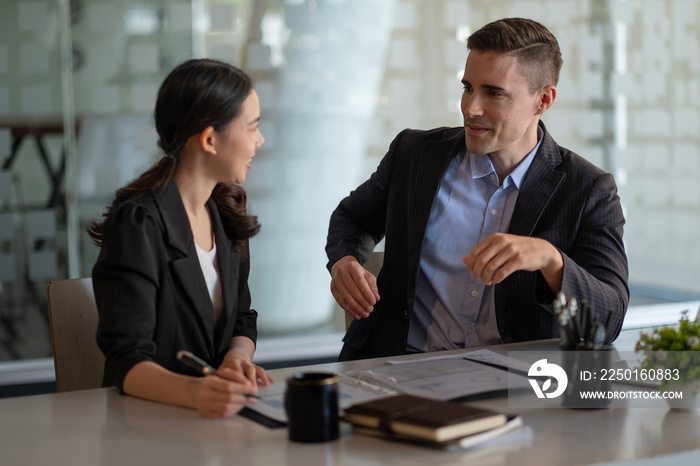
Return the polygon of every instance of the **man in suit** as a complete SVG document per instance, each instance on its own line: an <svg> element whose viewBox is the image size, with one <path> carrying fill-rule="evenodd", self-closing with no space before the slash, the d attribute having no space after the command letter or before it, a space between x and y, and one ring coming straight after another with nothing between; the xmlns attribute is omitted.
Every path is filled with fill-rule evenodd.
<svg viewBox="0 0 700 466"><path fill-rule="evenodd" d="M340 360L356 359L557 337L559 333L552 305L557 293L588 300L598 320L607 324L607 340L612 341L618 336L629 300L627 260L622 239L624 219L613 176L557 144L539 119L556 100L558 76L563 62L557 40L545 26L531 20L512 18L491 22L468 38L461 107L465 126L424 131L405 130L396 137L374 174L340 203L331 218L326 250L332 277L331 290L339 305L355 318L346 334ZM385 238L385 259L378 279L361 266L380 239Z"/></svg>

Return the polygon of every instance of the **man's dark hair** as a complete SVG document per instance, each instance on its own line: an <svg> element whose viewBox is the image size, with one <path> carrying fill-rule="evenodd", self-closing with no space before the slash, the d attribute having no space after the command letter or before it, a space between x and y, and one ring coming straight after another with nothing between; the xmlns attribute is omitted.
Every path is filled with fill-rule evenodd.
<svg viewBox="0 0 700 466"><path fill-rule="evenodd" d="M556 85L559 79L559 75L563 62L558 42L556 38L544 25L532 20L521 18L506 18L489 23L471 35L467 41L467 47L470 51L485 52L492 51L498 53L511 55L517 58L519 70L528 79L530 92L534 92L548 85Z"/></svg>

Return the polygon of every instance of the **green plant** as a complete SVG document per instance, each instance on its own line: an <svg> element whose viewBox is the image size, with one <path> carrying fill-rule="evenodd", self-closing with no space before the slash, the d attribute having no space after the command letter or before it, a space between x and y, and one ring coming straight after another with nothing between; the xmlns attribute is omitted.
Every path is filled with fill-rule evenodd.
<svg viewBox="0 0 700 466"><path fill-rule="evenodd" d="M661 327L653 329L651 333L641 332L640 337L635 347L635 351L643 351L646 356L639 369L652 370L667 369L671 371L672 377L658 378L662 380L661 388L665 389L671 384L683 384L689 382L696 382L695 392L700 388L700 319L696 318L693 322L689 321L687 309L676 326ZM700 310L697 316L700 317Z"/></svg>

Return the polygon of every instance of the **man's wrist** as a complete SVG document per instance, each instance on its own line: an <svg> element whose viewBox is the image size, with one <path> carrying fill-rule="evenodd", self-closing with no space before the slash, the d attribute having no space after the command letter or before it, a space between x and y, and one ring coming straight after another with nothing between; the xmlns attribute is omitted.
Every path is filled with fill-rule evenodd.
<svg viewBox="0 0 700 466"><path fill-rule="evenodd" d="M557 248L550 244L552 251L551 259L548 265L540 270L547 284L552 292L556 294L561 288L563 279L564 259L561 251Z"/></svg>
<svg viewBox="0 0 700 466"><path fill-rule="evenodd" d="M338 269L339 268L345 264L352 261L359 262L354 256L350 255L347 255L342 257L335 262L331 268L331 276L334 277Z"/></svg>

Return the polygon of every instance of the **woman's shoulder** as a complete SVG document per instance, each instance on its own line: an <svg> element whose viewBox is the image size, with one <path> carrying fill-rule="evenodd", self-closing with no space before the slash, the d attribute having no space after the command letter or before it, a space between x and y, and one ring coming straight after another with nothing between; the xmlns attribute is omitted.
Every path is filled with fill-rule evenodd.
<svg viewBox="0 0 700 466"><path fill-rule="evenodd" d="M156 221L159 216L157 215L158 209L154 197L149 193L140 193L134 195L115 205L112 209L105 224L110 223L115 225L124 226L130 225L134 226Z"/></svg>

